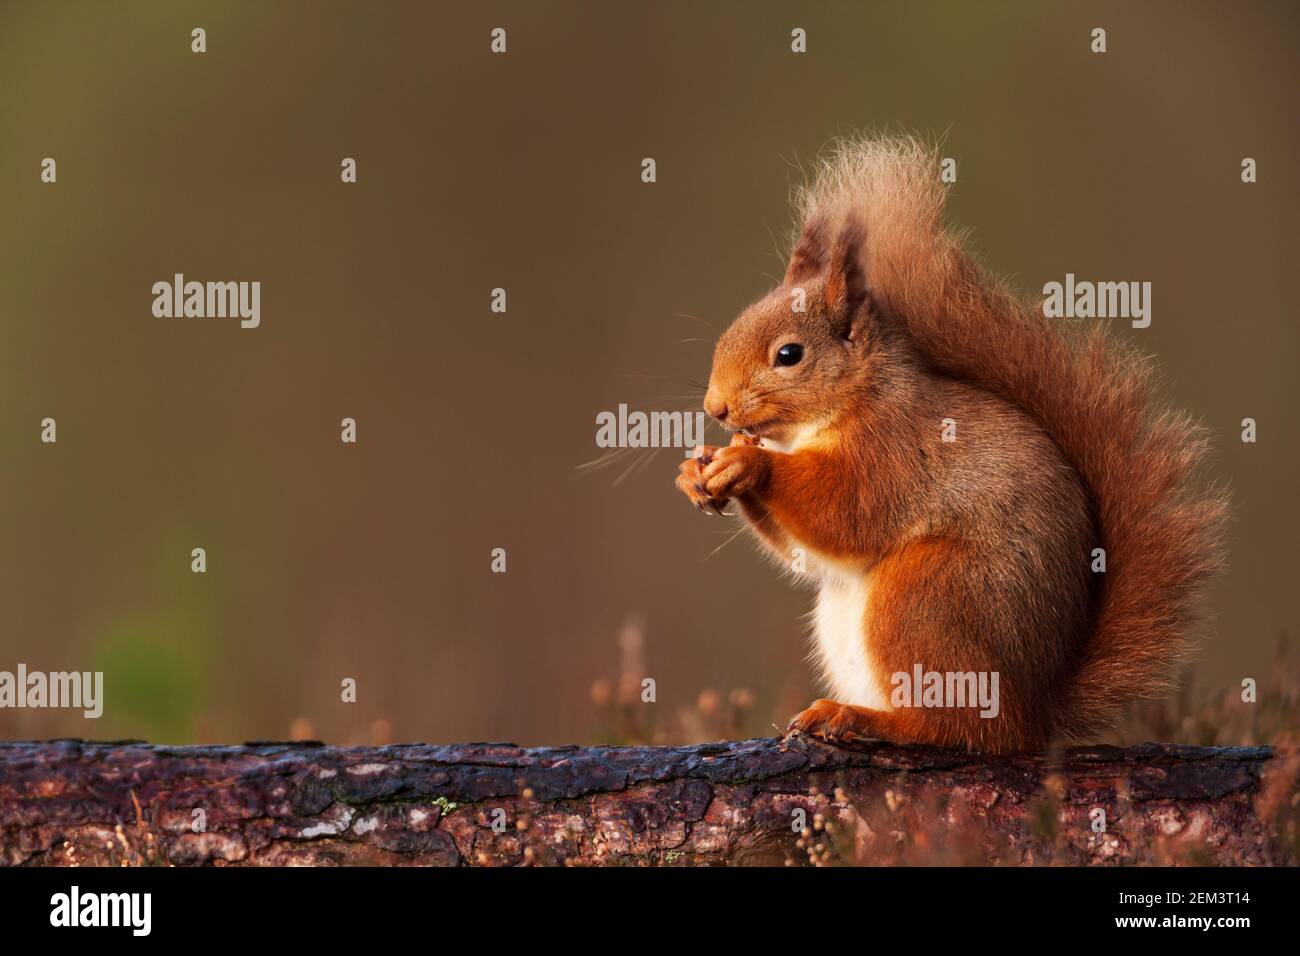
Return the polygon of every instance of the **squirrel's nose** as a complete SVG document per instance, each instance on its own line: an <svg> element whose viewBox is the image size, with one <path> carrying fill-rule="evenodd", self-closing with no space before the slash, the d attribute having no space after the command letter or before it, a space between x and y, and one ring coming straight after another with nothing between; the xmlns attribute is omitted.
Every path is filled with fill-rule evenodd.
<svg viewBox="0 0 1300 956"><path fill-rule="evenodd" d="M706 394L704 401L704 408L707 414L719 421L725 421L729 411L726 403L711 391Z"/></svg>

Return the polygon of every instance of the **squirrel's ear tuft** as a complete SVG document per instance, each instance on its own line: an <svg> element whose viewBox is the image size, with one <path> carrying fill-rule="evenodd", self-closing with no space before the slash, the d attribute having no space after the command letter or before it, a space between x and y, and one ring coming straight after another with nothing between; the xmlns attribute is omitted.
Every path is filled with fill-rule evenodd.
<svg viewBox="0 0 1300 956"><path fill-rule="evenodd" d="M849 219L842 228L831 252L826 274L825 295L828 307L836 318L845 322L846 327L867 297L867 286L862 253L862 249L865 238L865 228L855 219Z"/></svg>
<svg viewBox="0 0 1300 956"><path fill-rule="evenodd" d="M792 251L785 278L785 284L793 284L803 282L820 275L827 259L829 239L829 228L824 215L818 215L811 218L805 222L801 234Z"/></svg>

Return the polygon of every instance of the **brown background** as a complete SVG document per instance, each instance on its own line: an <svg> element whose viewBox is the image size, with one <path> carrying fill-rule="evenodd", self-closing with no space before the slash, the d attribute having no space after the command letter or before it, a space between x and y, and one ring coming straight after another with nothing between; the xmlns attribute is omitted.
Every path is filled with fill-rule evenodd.
<svg viewBox="0 0 1300 956"><path fill-rule="evenodd" d="M828 138L872 127L942 135L960 170L950 209L988 265L1030 295L1062 276L1153 282L1153 325L1124 332L1161 360L1173 399L1203 417L1219 436L1215 474L1231 482L1237 505L1230 570L1210 596L1216 616L1196 679L1213 690L1265 670L1273 643L1292 626L1296 565L1296 11L1294 4L782 3L432 4L0 2L0 424L0 668L105 670L107 709L98 723L65 711L0 711L0 737L139 735L162 741L235 740L310 731L327 739L497 739L558 743L601 734L588 688L619 669L618 631L629 615L643 615L646 670L658 683L658 727L706 688L752 688L758 701L745 730L758 733L812 690L801 618L810 603L738 540L714 554L733 526L699 516L671 487L680 452L664 450L619 484L615 468L579 477L574 467L596 457L594 415L625 401L637 407L697 407L715 333L778 275L790 223L786 194ZM150 285L178 271L195 280L261 280L263 324L152 318ZM490 56L488 32L506 26L510 52ZM509 573L489 574L489 550L508 547ZM341 417L359 420L359 444L339 443ZM341 157L358 159L359 184L339 183ZM1091 27L1108 28L1109 53L1089 53ZM358 704L338 702L342 677L359 679ZM1258 444L1237 440L1243 416L1259 420ZM789 52L791 27L808 29L809 53ZM1240 183L1241 157L1258 159L1259 183ZM488 311L492 287L508 289L508 314ZM40 444L39 422L58 419L58 445ZM191 27L207 28L208 53L190 53ZM193 546L208 549L208 574L190 573ZM45 156L58 159L58 184L38 181ZM658 183L639 182L644 156L658 160Z"/></svg>

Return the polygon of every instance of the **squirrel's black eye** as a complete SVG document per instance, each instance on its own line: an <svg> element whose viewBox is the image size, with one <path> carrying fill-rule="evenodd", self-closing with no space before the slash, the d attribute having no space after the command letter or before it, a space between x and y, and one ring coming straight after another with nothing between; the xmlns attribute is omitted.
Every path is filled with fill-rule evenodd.
<svg viewBox="0 0 1300 956"><path fill-rule="evenodd" d="M790 343L780 347L776 353L776 364L780 366L793 366L799 363L802 359L804 350L800 344Z"/></svg>

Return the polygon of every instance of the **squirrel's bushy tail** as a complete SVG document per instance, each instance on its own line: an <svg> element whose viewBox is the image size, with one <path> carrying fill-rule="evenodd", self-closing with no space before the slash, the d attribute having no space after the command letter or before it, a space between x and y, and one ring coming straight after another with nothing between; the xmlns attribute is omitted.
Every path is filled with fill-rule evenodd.
<svg viewBox="0 0 1300 956"><path fill-rule="evenodd" d="M1080 475L1092 497L1106 559L1091 635L1082 649L1069 701L1063 703L1055 731L1062 736L1082 736L1113 723L1127 703L1164 693L1189 650L1192 607L1206 578L1222 564L1227 495L1197 483L1195 471L1207 452L1207 435L1187 416L1171 409L1152 395L1155 373L1149 362L1109 333L1102 320L1050 320L1017 299L963 252L961 237L946 230L942 218L946 187L940 182L939 152L911 138L870 138L839 143L821 164L814 181L798 193L797 206L805 222L815 217L832 226L855 216L866 229L865 272L872 295L942 373L989 390L1018 405L1042 425Z"/></svg>

